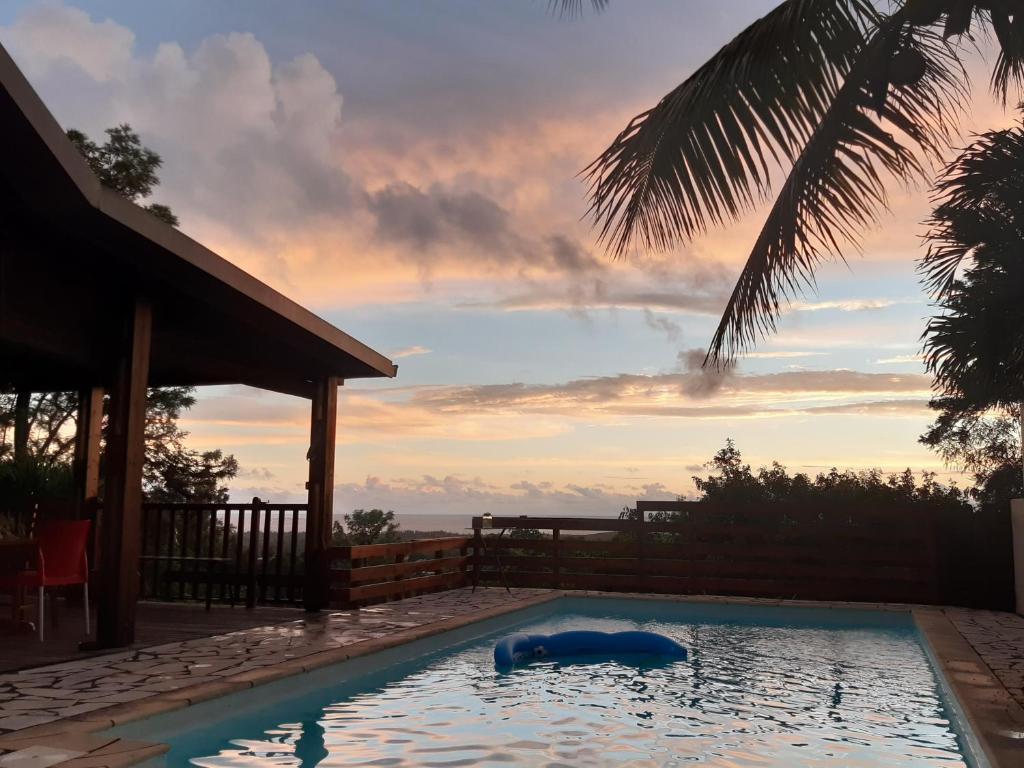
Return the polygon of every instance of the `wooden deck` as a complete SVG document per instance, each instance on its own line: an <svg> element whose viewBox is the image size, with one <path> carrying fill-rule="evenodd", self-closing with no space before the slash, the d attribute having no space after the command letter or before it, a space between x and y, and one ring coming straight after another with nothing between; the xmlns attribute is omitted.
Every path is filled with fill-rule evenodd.
<svg viewBox="0 0 1024 768"><path fill-rule="evenodd" d="M154 602L140 602L137 607L136 642L133 647L144 647L221 634L254 627L283 623L303 618L304 610L293 607L259 607L252 609L215 605L207 612L201 604ZM54 628L48 616L45 642L40 642L31 629L13 630L7 621L0 628L0 673L85 658L91 655L98 655L109 651L83 652L78 650L78 645L85 637L81 605L66 605L63 600L57 600L58 625ZM9 616L9 605L0 605L0 615ZM96 627L94 610L92 627Z"/></svg>

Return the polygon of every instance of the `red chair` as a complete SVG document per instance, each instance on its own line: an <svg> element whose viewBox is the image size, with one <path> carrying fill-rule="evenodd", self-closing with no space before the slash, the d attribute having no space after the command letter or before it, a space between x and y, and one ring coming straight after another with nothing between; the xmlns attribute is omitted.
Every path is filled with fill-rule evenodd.
<svg viewBox="0 0 1024 768"><path fill-rule="evenodd" d="M86 635L90 634L90 621L88 591L88 569L87 547L91 520L65 521L44 521L39 524L35 541L36 545L35 568L21 571L11 576L0 576L0 587L19 589L37 588L38 592L38 632L40 641L44 640L44 608L45 588L83 584Z"/></svg>

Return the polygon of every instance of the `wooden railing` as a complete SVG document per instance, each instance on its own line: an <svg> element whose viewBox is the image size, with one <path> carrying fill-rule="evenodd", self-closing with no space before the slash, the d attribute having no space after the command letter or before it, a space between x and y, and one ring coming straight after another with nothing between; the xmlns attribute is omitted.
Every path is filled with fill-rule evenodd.
<svg viewBox="0 0 1024 768"><path fill-rule="evenodd" d="M351 607L464 586L471 583L473 558L468 554L474 540L468 537L453 537L381 544L332 547L327 551L331 565L331 604L342 607Z"/></svg>
<svg viewBox="0 0 1024 768"><path fill-rule="evenodd" d="M666 593L740 595L758 597L934 603L941 597L934 521L918 515L886 516L883 525L873 515L815 515L776 507L745 516L692 503L643 504L639 512L672 511L676 516L671 523L600 518L558 518L494 517L491 531L482 529L482 518L474 518L477 578L481 583L554 588ZM524 529L549 534L543 538L520 538ZM607 532L602 536L579 537L579 532Z"/></svg>
<svg viewBox="0 0 1024 768"><path fill-rule="evenodd" d="M140 597L145 599L222 601L252 606L258 603L295 603L301 600L304 530L300 530L299 517L306 512L306 504L277 504L255 498L248 504L148 503L143 504Z"/></svg>

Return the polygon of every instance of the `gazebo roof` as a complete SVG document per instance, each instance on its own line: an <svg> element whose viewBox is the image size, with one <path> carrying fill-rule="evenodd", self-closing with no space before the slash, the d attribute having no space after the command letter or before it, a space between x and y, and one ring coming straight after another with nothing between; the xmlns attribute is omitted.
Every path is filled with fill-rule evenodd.
<svg viewBox="0 0 1024 768"><path fill-rule="evenodd" d="M106 384L110 351L119 335L125 302L142 295L153 305L153 336L149 383L153 386L239 383L309 397L312 381L324 376L347 378L394 376L398 369L391 361L110 189L103 187L8 54L0 46L0 124L4 124L4 156L0 166L0 324L0 387L57 391Z"/></svg>

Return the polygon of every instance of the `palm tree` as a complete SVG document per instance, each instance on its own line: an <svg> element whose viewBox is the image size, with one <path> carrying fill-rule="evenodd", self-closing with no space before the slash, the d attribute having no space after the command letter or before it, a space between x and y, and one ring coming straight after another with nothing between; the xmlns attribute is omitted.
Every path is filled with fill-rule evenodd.
<svg viewBox="0 0 1024 768"><path fill-rule="evenodd" d="M787 0L748 27L653 107L635 117L584 173L590 184L591 212L601 239L616 257L636 247L665 251L738 217L773 195L772 172L779 168L786 174L728 303L707 355L710 362L723 363L774 329L783 303L813 284L815 269L824 258L843 258L848 247L856 247L860 231L886 207L886 181L923 181L950 145L968 99L967 75L960 52L975 31L993 30L1001 49L992 71L992 90L1004 103L1011 86L1019 92L1024 81L1024 0L893 0L890 11L881 11L872 0ZM578 10L581 0L563 0L563 10Z"/></svg>
<svg viewBox="0 0 1024 768"><path fill-rule="evenodd" d="M983 133L943 171L936 186L936 206L929 222L928 248L919 268L936 291L939 313L928 322L925 332L925 362L942 394L932 404L941 414L923 441L957 452L971 446L986 461L1002 462L1018 440L1024 444L1024 232L1024 123L1010 129ZM1020 434L1013 435L1007 415L1016 415ZM992 410L1003 412L999 417L986 418Z"/></svg>

